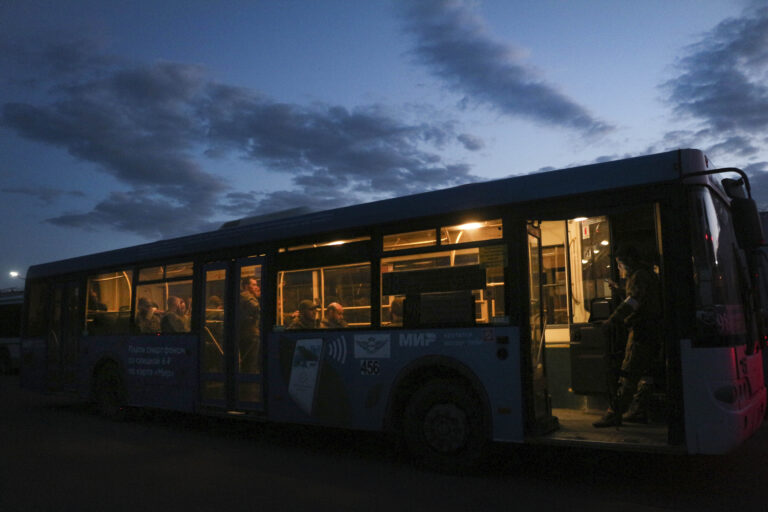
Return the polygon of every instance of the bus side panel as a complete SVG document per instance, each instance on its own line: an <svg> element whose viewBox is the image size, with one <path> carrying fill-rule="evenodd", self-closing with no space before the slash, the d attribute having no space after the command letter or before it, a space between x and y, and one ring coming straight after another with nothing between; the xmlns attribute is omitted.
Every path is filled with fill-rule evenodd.
<svg viewBox="0 0 768 512"><path fill-rule="evenodd" d="M87 337L82 339L81 343L83 355L79 381L81 396L90 397L93 390L93 377L99 366L106 361L117 362L127 396L127 405L161 408L189 412L194 411L198 390L197 350L198 342L197 336L187 335L159 336L129 336Z"/></svg>
<svg viewBox="0 0 768 512"><path fill-rule="evenodd" d="M683 383L686 440L689 453L721 454L730 451L752 435L761 425L766 408L766 390L764 386L760 352L748 356L744 347L693 348L690 340L681 340L681 360Z"/></svg>
<svg viewBox="0 0 768 512"><path fill-rule="evenodd" d="M287 331L271 333L269 345L269 419L275 421L325 425L367 430L381 430L395 380L410 363L429 356L442 356L467 368L480 383L491 407L494 440L523 441L523 427L519 351L519 331L515 328L458 328L454 329L377 331L321 331L298 333ZM500 339L506 340L502 346L496 342Z"/></svg>
<svg viewBox="0 0 768 512"><path fill-rule="evenodd" d="M20 384L23 389L34 391L42 392L47 390L46 379L46 340L39 338L31 338L27 339L23 339L21 345L21 355Z"/></svg>

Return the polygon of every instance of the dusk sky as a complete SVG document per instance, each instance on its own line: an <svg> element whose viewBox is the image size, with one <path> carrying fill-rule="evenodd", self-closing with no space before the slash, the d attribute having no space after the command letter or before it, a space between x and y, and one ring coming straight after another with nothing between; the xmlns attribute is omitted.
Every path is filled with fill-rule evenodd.
<svg viewBox="0 0 768 512"><path fill-rule="evenodd" d="M25 272L29 265L217 228L228 220L299 206L323 209L502 177L688 147L704 149L716 165L740 167L750 173L760 209L768 209L768 2L741 0L476 0L394 1L390 0L202 1L7 0L0 3L0 288L24 286L7 271Z"/></svg>

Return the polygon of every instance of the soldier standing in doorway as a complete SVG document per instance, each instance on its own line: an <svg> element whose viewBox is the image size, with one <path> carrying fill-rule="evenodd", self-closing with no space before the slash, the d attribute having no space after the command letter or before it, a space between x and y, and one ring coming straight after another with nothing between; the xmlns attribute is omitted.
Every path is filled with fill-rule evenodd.
<svg viewBox="0 0 768 512"><path fill-rule="evenodd" d="M623 361L621 365L618 389L611 399L611 406L600 420L593 423L594 428L602 428L621 425L623 414L628 411L634 399L639 403L638 384L642 376L650 374L659 348L659 324L661 317L661 300L658 279L651 266L642 261L638 250L633 245L625 245L617 250L616 260L621 276L625 278L625 298L605 323L606 331L610 332L613 325L622 324L626 327L628 334Z"/></svg>

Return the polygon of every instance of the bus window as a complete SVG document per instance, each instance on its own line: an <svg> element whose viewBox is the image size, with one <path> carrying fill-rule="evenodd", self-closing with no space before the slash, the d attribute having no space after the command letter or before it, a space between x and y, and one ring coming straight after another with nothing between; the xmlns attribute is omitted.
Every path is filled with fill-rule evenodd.
<svg viewBox="0 0 768 512"><path fill-rule="evenodd" d="M136 307L134 320L136 328L141 334L174 333L185 333L191 331L192 291L192 280L183 278L192 274L193 267L191 262L187 262L139 269L139 283L136 289Z"/></svg>
<svg viewBox="0 0 768 512"><path fill-rule="evenodd" d="M697 292L696 297L697 343L702 346L726 346L745 343L747 336L747 323L744 305L748 280L741 269L739 253L729 211L722 201L713 197L710 191L701 187L693 192L692 208L695 210L691 216L693 220L692 241L694 272L694 280Z"/></svg>
<svg viewBox="0 0 768 512"><path fill-rule="evenodd" d="M164 266L158 266L156 267L152 267L144 268L140 269L139 274L139 280L142 281L161 280L164 276Z"/></svg>
<svg viewBox="0 0 768 512"><path fill-rule="evenodd" d="M381 263L382 281L381 322L383 326L442 324L469 325L473 324L504 323L508 321L504 301L504 269L506 265L506 246L489 246L483 247L384 258Z"/></svg>
<svg viewBox="0 0 768 512"><path fill-rule="evenodd" d="M434 246L437 244L436 229L423 230L401 233L391 234L383 236L383 251L389 251L419 248L429 246Z"/></svg>
<svg viewBox="0 0 768 512"><path fill-rule="evenodd" d="M131 270L122 270L115 272L100 274L88 278L88 294L86 298L86 330L88 335L104 335L125 334L129 333L130 325L131 291Z"/></svg>
<svg viewBox="0 0 768 512"><path fill-rule="evenodd" d="M501 218L492 220L477 222L478 221L469 222L458 225L441 228L440 244L445 245L499 239L503 238L502 222Z"/></svg>
<svg viewBox="0 0 768 512"><path fill-rule="evenodd" d="M569 219L567 223L568 242L571 264L571 304L574 323L588 322L593 299L608 298L612 296L611 288L608 283L612 276L610 250L611 244L609 222L606 216Z"/></svg>
<svg viewBox="0 0 768 512"><path fill-rule="evenodd" d="M277 325L292 329L361 327L369 326L371 322L370 305L370 293L371 287L370 263L355 264L314 268L278 272L278 288ZM334 325L328 308L334 309L337 305L343 307L343 322ZM308 300L313 306L309 312L309 305Z"/></svg>
<svg viewBox="0 0 768 512"><path fill-rule="evenodd" d="M170 264L165 267L165 278L169 279L181 277L191 277L193 273L193 262L183 262L185 263L174 264Z"/></svg>
<svg viewBox="0 0 768 512"><path fill-rule="evenodd" d="M332 241L316 242L308 244L303 244L280 249L281 252L302 250L323 247L336 246L365 241L370 241L370 236L360 236L355 238L331 240Z"/></svg>

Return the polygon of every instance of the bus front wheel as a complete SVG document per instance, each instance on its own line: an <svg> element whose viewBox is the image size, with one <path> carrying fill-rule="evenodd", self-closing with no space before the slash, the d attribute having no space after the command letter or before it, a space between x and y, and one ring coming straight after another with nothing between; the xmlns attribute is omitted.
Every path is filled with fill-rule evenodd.
<svg viewBox="0 0 768 512"><path fill-rule="evenodd" d="M125 394L120 375L117 366L112 363L107 363L100 367L96 374L95 383L95 397L99 413L105 417L118 420L123 418L125 410Z"/></svg>
<svg viewBox="0 0 768 512"><path fill-rule="evenodd" d="M431 381L416 391L406 407L404 414L403 435L409 450L419 461L427 466L441 471L460 472L470 471L478 469L484 454L487 442L483 427L482 409L476 396L464 385L448 379L437 379Z"/></svg>

